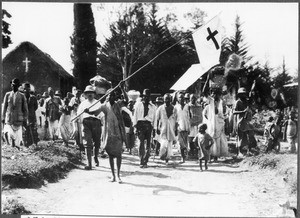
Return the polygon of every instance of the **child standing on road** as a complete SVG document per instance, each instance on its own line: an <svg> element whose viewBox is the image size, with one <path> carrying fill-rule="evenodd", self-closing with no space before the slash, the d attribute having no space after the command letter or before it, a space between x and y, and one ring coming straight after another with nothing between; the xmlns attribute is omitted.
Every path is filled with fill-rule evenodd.
<svg viewBox="0 0 300 218"><path fill-rule="evenodd" d="M199 161L200 171L203 171L202 166L202 160L206 161L205 162L205 170L207 170L208 169L207 164L210 154L210 149L214 142L211 136L207 133L206 134L207 125L204 123L198 125L198 129L199 133L196 136L193 141L195 142L198 148L198 155Z"/></svg>

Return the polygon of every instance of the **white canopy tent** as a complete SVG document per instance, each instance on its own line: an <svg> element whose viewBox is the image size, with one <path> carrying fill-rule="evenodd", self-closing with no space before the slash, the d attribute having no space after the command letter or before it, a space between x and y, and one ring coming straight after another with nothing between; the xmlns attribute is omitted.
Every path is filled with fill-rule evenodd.
<svg viewBox="0 0 300 218"><path fill-rule="evenodd" d="M185 90L190 86L206 72L206 70L199 64L193 64L179 79L170 89L173 90Z"/></svg>

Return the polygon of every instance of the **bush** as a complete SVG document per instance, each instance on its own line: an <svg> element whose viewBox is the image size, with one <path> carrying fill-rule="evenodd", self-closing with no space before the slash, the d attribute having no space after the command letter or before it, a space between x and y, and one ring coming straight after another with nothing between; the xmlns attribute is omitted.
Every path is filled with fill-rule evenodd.
<svg viewBox="0 0 300 218"><path fill-rule="evenodd" d="M77 164L80 164L80 157L79 153L75 148L71 147L66 147L62 146L58 143L50 144L46 142L41 142L36 146L32 146L29 150L25 152L13 150L13 147L7 147L3 151L3 155L4 157L2 163L3 164L2 171L2 181L4 186L8 186L11 188L35 188L44 185L44 181L51 182L55 182L59 179L65 177L66 173L77 166ZM8 158L10 154L10 156L14 158Z"/></svg>
<svg viewBox="0 0 300 218"><path fill-rule="evenodd" d="M253 166L257 166L261 169L263 169L268 168L273 169L277 167L280 160L278 156L273 154L260 154L260 155L249 157L245 159L240 163L243 165Z"/></svg>
<svg viewBox="0 0 300 218"><path fill-rule="evenodd" d="M244 159L241 163L241 166L246 167L252 166L256 166L260 169L267 169L276 170L276 175L280 177L280 179L283 179L286 185L290 195L296 195L297 193L297 156L293 154L277 154L271 153L269 154L263 154L256 156L248 157Z"/></svg>
<svg viewBox="0 0 300 218"><path fill-rule="evenodd" d="M268 110L263 110L258 112L253 115L252 120L251 122L255 130L255 133L258 135L263 135L265 125L269 117L271 116L275 117L275 112Z"/></svg>
<svg viewBox="0 0 300 218"><path fill-rule="evenodd" d="M14 199L9 199L5 201L4 201L2 209L2 214L31 214L31 212L26 210L25 207L16 200Z"/></svg>

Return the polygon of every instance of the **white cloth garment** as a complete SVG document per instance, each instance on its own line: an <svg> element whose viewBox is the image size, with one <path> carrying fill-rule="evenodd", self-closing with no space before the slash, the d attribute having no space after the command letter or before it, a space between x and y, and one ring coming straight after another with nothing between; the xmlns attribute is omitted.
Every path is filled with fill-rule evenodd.
<svg viewBox="0 0 300 218"><path fill-rule="evenodd" d="M13 144L13 140L16 147L17 146L19 147L21 145L21 141L23 144L23 126L18 126L5 124L3 129L3 133L8 135L8 142L11 146Z"/></svg>
<svg viewBox="0 0 300 218"><path fill-rule="evenodd" d="M138 121L150 121L153 127L154 123L156 110L156 106L154 105L150 102L148 106L149 110L148 109L148 113L144 118L144 106L143 102L136 102L135 106L134 107L133 124L134 127L136 125Z"/></svg>

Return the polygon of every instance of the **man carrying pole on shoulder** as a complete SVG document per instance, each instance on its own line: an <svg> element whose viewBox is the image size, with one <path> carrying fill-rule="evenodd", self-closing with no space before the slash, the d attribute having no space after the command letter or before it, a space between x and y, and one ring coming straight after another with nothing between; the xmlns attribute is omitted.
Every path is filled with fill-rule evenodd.
<svg viewBox="0 0 300 218"><path fill-rule="evenodd" d="M95 103L98 101L94 98L96 93L94 87L91 85L87 85L84 91L85 97L86 95L86 100L82 101L79 106L77 112L77 114L81 114L80 120L81 119L82 120L83 128L83 144L86 149L88 164L85 168L87 170L91 170L92 168L92 158L93 148L95 148L94 161L95 159L96 166L99 166L99 162L97 157L99 152L100 144L101 127L101 123L100 119L96 116L95 115L84 112L86 108L90 108L90 110L94 110L98 109L101 105L101 102Z"/></svg>

